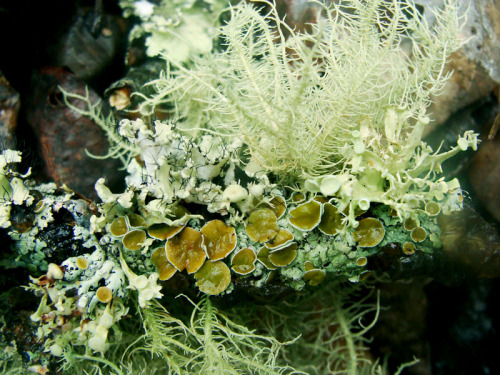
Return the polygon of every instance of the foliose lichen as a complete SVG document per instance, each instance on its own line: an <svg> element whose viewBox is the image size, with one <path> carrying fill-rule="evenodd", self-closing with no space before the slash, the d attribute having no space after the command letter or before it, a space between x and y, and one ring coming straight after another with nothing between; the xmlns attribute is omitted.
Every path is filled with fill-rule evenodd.
<svg viewBox="0 0 500 375"><path fill-rule="evenodd" d="M433 253L440 245L437 215L461 209L463 198L459 182L440 177L442 163L459 152L477 148L478 136L469 130L458 138L456 147L440 153L430 148L421 138L430 120L425 108L449 77L442 72L447 56L461 45L456 37L460 22L452 0L436 16L436 25L430 29L411 2L351 1L328 4L313 2L317 20L305 31L297 31L286 25L271 2L239 3L224 10L225 23L215 24L210 19L229 4L217 2L152 2L123 0L125 14L136 14L142 21L131 33L131 40L146 32L148 53L165 59L166 70L149 84L155 94L141 97L141 117L116 122L112 116L105 118L88 97L65 92L66 105L93 118L108 134L111 147L107 157L121 158L128 173L124 192L112 193L102 178L94 185L101 202L90 208L72 192L50 184L37 186L10 166L21 161L20 152L7 150L0 155L0 185L4 193L0 205L0 227L6 229L14 242L17 263L38 274L28 288L41 297L39 308L30 318L39 325L37 334L47 352L70 362L76 347L82 346L87 356L104 355L121 336L120 323L132 308L137 309L153 347L164 349L170 371L181 374L184 368L200 368L185 356L195 354L208 360L200 369L215 368L232 358L210 336L214 332L241 332L240 365L257 373L274 373L275 350L261 366L243 355L249 347L258 348L254 358L263 356L269 345L278 347L276 340L256 336L234 324L207 329L202 336L197 331L202 323L211 328L210 319L217 319L208 298L200 302L203 318L192 317L190 329L157 306L163 289L180 278L204 295L231 295L241 283L258 290L277 283L299 291L332 280L360 282L377 266L371 261L393 243L401 247L401 256L414 257L417 252ZM49 230L60 230L61 212L65 212L70 233L63 260L50 255ZM171 341L178 350L166 349L168 340L150 332L155 329L174 332ZM168 109L167 120L152 120L149 116L160 105ZM89 106L83 111L73 104L78 99ZM156 327L159 320L177 328ZM403 42L412 47L408 55L402 48ZM205 347L203 353L189 346ZM226 373L238 373L235 366ZM348 373L355 373L353 362Z"/></svg>

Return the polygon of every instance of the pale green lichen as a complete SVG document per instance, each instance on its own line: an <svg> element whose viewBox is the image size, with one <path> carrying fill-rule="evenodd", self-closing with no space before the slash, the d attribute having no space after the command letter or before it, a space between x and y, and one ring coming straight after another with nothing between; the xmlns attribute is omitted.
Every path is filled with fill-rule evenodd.
<svg viewBox="0 0 500 375"><path fill-rule="evenodd" d="M4 192L0 205L0 223L14 241L15 264L40 273L48 268L44 252L48 245L40 237L54 220L54 214L64 208L74 217L73 240L81 242L79 253L31 283L30 289L43 297L31 319L39 325L37 333L47 353L64 360L67 371L79 371L78 363L93 363L119 374L145 372L115 353L125 353L140 364L153 364L171 373L236 373L269 374L337 371L352 374L386 371L375 362L359 354L365 349L367 326L353 331L357 318L371 311L378 314L378 305L348 294L354 290L334 280L357 282L364 279L371 260L391 244L409 243L412 235L403 224L411 220L429 233L415 248L431 255L440 244L436 212L448 213L461 208L463 199L459 181L439 178L442 163L460 151L477 148L477 134L465 132L450 151L434 152L421 138L430 120L426 113L431 95L437 94L448 77L442 71L447 55L458 48L458 19L454 2L447 0L434 28L429 29L412 3L355 0L327 5L313 1L317 22L302 32L290 29L270 2L241 3L228 8L223 26L211 28L225 3L122 1L122 6L142 19L140 32L148 36L149 54L160 54L167 62L163 75L147 84L155 92L150 96L140 95L142 118L120 120L102 116L99 103L91 103L88 95L64 93L68 107L95 120L111 141L107 156L121 159L128 173L124 192L113 193L100 178L95 187L101 201L90 214L69 191L62 192L47 184L35 188L43 195L43 203L33 208L34 219L25 233L13 230L11 208L32 210L34 184L9 166L20 161L20 153L5 150L0 157L0 186ZM325 288L313 298L297 301L298 309L279 315L268 313L258 327L272 336L261 336L222 315L205 295L186 318L173 318L158 301L174 308L175 303L161 288L173 280L162 280L150 256L158 249L165 249L165 256L178 270L175 276L206 294L236 294L239 280L250 288L265 290L269 284L302 290L324 280ZM291 343L289 351L276 340L276 334L287 341L314 329L335 334L327 343ZM222 256L212 249L220 238L203 232L210 221L230 230L231 244ZM193 268L185 265L194 243L168 250L183 232L197 232L198 263ZM125 349L120 341L128 310L134 310L130 349ZM234 251L236 260L242 249L250 251L250 261L230 273L228 252ZM379 224L379 236L366 246L363 231L367 216ZM146 236L146 230L160 226L180 229L178 234ZM149 116L161 105L169 120L150 122ZM105 304L95 295L101 286L110 291L112 300ZM136 230L142 237L136 247L123 237ZM241 312L238 316L248 324L262 315ZM284 315L286 322L267 326L265 320ZM316 311L311 303L326 300L332 303ZM119 232L113 225L119 217L125 221ZM71 329L58 332L65 320ZM74 104L79 100L88 106L83 110ZM412 47L408 54L403 51L403 43ZM181 36L186 43L174 47ZM281 364L293 362L294 369ZM137 27L130 38L137 38ZM347 300L355 302L346 309Z"/></svg>
<svg viewBox="0 0 500 375"><path fill-rule="evenodd" d="M458 210L461 204L452 198L459 189L455 181L436 180L443 161L464 150L477 147L477 135L470 131L459 137L456 147L439 155L420 139L430 120L426 113L432 95L436 95L449 77L442 72L446 57L460 46L458 39L459 21L453 1L446 1L444 9L436 14L436 24L429 28L413 5L373 1L368 4L354 1L349 5L316 3L317 21L307 33L292 30L281 20L273 6L268 14L262 15L250 4L241 4L231 8L229 20L212 38L225 41L223 47L194 58L189 70L165 54L168 70L158 79L149 83L157 93L142 97L142 111L152 111L159 105L170 107L176 124L156 122L152 127L139 120L122 120L117 128L101 117L91 102L87 111L108 134L113 146L109 154L125 161L130 175L127 180L129 185L142 189L146 177L149 192L165 200L186 199L207 205L210 212L227 210L234 217L234 206L248 213L255 197L234 179L234 170L245 168L246 175L269 187L269 178L281 180L311 193L320 192L335 199L336 206L342 211L349 207L345 224L356 227L355 210L379 203L391 206L402 219L411 216L420 205L445 199L443 206ZM212 183L213 177L224 174L224 184ZM402 50L402 43L411 46L410 57ZM132 158L139 153L145 165L141 166ZM70 98L88 101L88 97L69 94ZM380 12L388 12L393 16L386 19L379 18ZM250 159L242 164L243 153L249 153ZM119 135L125 140L120 147Z"/></svg>
<svg viewBox="0 0 500 375"><path fill-rule="evenodd" d="M403 217L420 202L429 200L435 185L432 179L443 161L459 151L478 145L476 135L469 131L459 138L457 147L442 154L435 154L421 139L423 131L430 120L424 113L432 95L437 93L449 77L443 73L443 66L447 56L461 45L456 38L459 26L455 8L452 2L446 2L445 10L437 15L437 22L432 30L424 23L414 5L373 1L368 4L354 1L347 8L333 3L330 7L319 4L318 22L312 25L310 33L297 32L288 28L273 10L264 17L251 6L243 4L232 8L230 19L217 36L225 41L225 48L195 60L193 68L187 69L165 56L172 68L153 84L158 93L144 100L143 108L153 108L159 104L171 103L180 129L193 133L214 132L229 140L240 139L248 148L253 160L262 170L305 181L305 187L311 178L330 181L332 175L339 180L339 192L334 192L345 207L349 201L364 200L392 205ZM411 59L400 49L403 41L412 44ZM393 16L382 21L379 12L390 12ZM331 182L322 187L327 192L334 191ZM274 24L287 31L287 38Z"/></svg>
<svg viewBox="0 0 500 375"><path fill-rule="evenodd" d="M24 184L22 179L30 174L29 170L25 175L21 175L10 168L10 164L13 164L21 162L21 153L18 151L8 150L4 150L0 155L0 228L9 228L12 222L9 221L11 204L20 205L26 201L27 205L31 204L33 200Z"/></svg>
<svg viewBox="0 0 500 375"><path fill-rule="evenodd" d="M224 0L197 1L171 0L164 0L157 2L151 2L144 0L120 0L120 5L124 10L124 16L128 17L133 15L140 18L140 22L133 27L129 35L131 42L146 35L146 53L151 57L166 55L177 62L182 63L188 62L197 55L210 52L213 46L211 37L217 25L218 16L221 10L229 4Z"/></svg>
<svg viewBox="0 0 500 375"><path fill-rule="evenodd" d="M112 255L113 251L106 252L100 244L96 244L97 249L91 253L83 255L88 264L87 269L81 269L77 264L78 257L69 258L61 264L66 268L64 282L57 286L63 291L75 288L75 282L79 297L78 302L78 307L86 310L91 313L98 303L98 299L96 295L96 287L102 280L113 294L122 298L125 294L126 283L125 272L118 257ZM114 249L115 253L119 249Z"/></svg>
<svg viewBox="0 0 500 375"><path fill-rule="evenodd" d="M138 275L133 272L128 266L123 258L124 257L120 257L120 262L123 272L127 276L129 284L128 288L134 290L138 291L138 302L140 307L145 308L151 299L156 298L161 298L162 294L160 293L161 287L157 283L159 275L155 272L151 273L147 278L145 275Z"/></svg>
<svg viewBox="0 0 500 375"><path fill-rule="evenodd" d="M128 309L117 299L113 305L107 304L105 308L95 306L91 309L80 305L82 299L77 296L68 297L65 292L74 287L73 283L68 290L68 283L63 280L49 281L43 276L38 279L32 279L29 289L41 294L42 298L38 310L31 315L31 320L40 324L36 333L39 340L51 354L57 357L63 356L67 351L71 350L71 345L87 345L92 350L103 353L108 347L106 341L109 329L127 313Z"/></svg>

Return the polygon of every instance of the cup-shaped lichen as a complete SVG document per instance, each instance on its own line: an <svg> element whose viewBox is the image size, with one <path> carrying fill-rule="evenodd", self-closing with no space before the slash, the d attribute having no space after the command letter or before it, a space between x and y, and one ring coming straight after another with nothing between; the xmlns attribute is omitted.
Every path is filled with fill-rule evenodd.
<svg viewBox="0 0 500 375"><path fill-rule="evenodd" d="M287 206L285 201L283 197L279 196L275 196L267 203L263 204L259 207L267 208L271 209L275 214L278 220L279 219L283 216L286 210Z"/></svg>
<svg viewBox="0 0 500 375"><path fill-rule="evenodd" d="M130 228L142 228L146 227L147 224L145 219L140 215L136 214L131 214L127 215L128 224Z"/></svg>
<svg viewBox="0 0 500 375"><path fill-rule="evenodd" d="M294 238L292 234L292 233L285 229L280 228L276 236L264 245L272 251L277 250L281 248L286 246L292 242Z"/></svg>
<svg viewBox="0 0 500 375"><path fill-rule="evenodd" d="M360 219L358 227L352 233L354 241L358 242L358 246L363 247L373 247L379 244L383 239L385 235L385 230L382 223L378 219L372 218L365 218L361 220Z"/></svg>
<svg viewBox="0 0 500 375"><path fill-rule="evenodd" d="M258 261L263 264L266 268L270 270L274 270L278 268L276 266L271 262L269 258L270 254L270 250L266 247L262 246L258 252L257 257Z"/></svg>
<svg viewBox="0 0 500 375"><path fill-rule="evenodd" d="M409 218L404 221L404 227L407 231L411 231L412 230L418 226L418 222L414 219L413 218Z"/></svg>
<svg viewBox="0 0 500 375"><path fill-rule="evenodd" d="M129 232L123 237L122 242L125 248L129 249L130 250L139 250L143 247L146 240L146 234L144 230L137 229Z"/></svg>
<svg viewBox="0 0 500 375"><path fill-rule="evenodd" d="M360 267L363 267L367 265L368 261L366 257L361 257L356 260L356 265Z"/></svg>
<svg viewBox="0 0 500 375"><path fill-rule="evenodd" d="M327 196L332 196L340 189L342 185L342 181L336 176L331 175L323 178L322 179L319 185L319 190L320 188L321 193Z"/></svg>
<svg viewBox="0 0 500 375"><path fill-rule="evenodd" d="M425 207L425 211L431 216L435 216L439 214L441 210L441 208L439 204L435 202L428 202Z"/></svg>
<svg viewBox="0 0 500 375"><path fill-rule="evenodd" d="M152 225L148 227L148 233L150 237L161 240L169 239L181 231L184 228L181 226L171 226L165 223L158 223Z"/></svg>
<svg viewBox="0 0 500 375"><path fill-rule="evenodd" d="M189 227L185 227L182 231L173 237L167 240L166 247L166 253L168 261L179 271L186 269L187 273L191 274L199 270L202 266L206 258L206 254L203 248L203 239L202 234L198 231Z"/></svg>
<svg viewBox="0 0 500 375"><path fill-rule="evenodd" d="M306 271L302 277L304 281L310 283L308 284L312 286L319 285L325 279L326 275L325 271L324 271L320 269L311 269Z"/></svg>
<svg viewBox="0 0 500 375"><path fill-rule="evenodd" d="M416 242L420 242L424 241L427 237L427 233L425 229L421 227L415 227L411 232L410 236L412 240Z"/></svg>
<svg viewBox="0 0 500 375"><path fill-rule="evenodd" d="M203 236L203 242L208 258L213 261L224 259L229 254L235 249L237 242L236 230L232 227L228 227L222 220L212 220L206 224L200 229Z"/></svg>
<svg viewBox="0 0 500 375"><path fill-rule="evenodd" d="M88 261L83 257L78 257L76 260L76 264L79 269L84 270L88 268Z"/></svg>
<svg viewBox="0 0 500 375"><path fill-rule="evenodd" d="M344 226L342 223L343 216L338 210L335 206L330 203L325 203L323 207L324 209L318 228L321 232L327 235L334 235L340 232Z"/></svg>
<svg viewBox="0 0 500 375"><path fill-rule="evenodd" d="M268 257L270 262L277 267L284 267L292 263L295 258L296 258L297 254L297 247L298 247L296 243L293 243L285 247L270 252Z"/></svg>
<svg viewBox="0 0 500 375"><path fill-rule="evenodd" d="M313 263L312 263L308 261L304 264L305 271L306 271L303 276L304 281L309 283L309 285L313 286L318 285L325 279L326 275L325 271L320 269L316 268Z"/></svg>
<svg viewBox="0 0 500 375"><path fill-rule="evenodd" d="M294 209L290 211L290 215L289 220L290 224L296 228L302 231L309 231L315 228L320 222L323 211L323 205L319 202L315 200L312 200L308 202L300 205Z"/></svg>
<svg viewBox="0 0 500 375"><path fill-rule="evenodd" d="M402 247L402 250L405 255L411 255L415 253L416 247L414 243L412 242L405 242Z"/></svg>
<svg viewBox="0 0 500 375"><path fill-rule="evenodd" d="M126 219L124 216L122 216L115 219L114 219L109 228L111 234L117 237L120 237L125 235L128 231L128 227Z"/></svg>
<svg viewBox="0 0 500 375"><path fill-rule="evenodd" d="M35 213L40 213L43 209L45 206L45 202L42 200L41 200L36 203L34 208L33 211Z"/></svg>
<svg viewBox="0 0 500 375"><path fill-rule="evenodd" d="M268 208L261 208L254 211L250 214L248 219L248 223L246 227L246 232L252 241L263 243L268 241L275 237L278 232L277 220L276 216L272 210Z"/></svg>
<svg viewBox="0 0 500 375"><path fill-rule="evenodd" d="M211 295L219 294L225 290L228 287L231 280L231 276L229 268L223 261L207 262L195 273L196 284L203 293Z"/></svg>
<svg viewBox="0 0 500 375"><path fill-rule="evenodd" d="M107 303L111 301L112 297L112 292L109 288L105 286L102 286L98 288L96 292L96 296L99 301L103 303Z"/></svg>
<svg viewBox="0 0 500 375"><path fill-rule="evenodd" d="M244 248L237 252L233 257L231 261L231 268L235 273L243 275L249 274L255 270L255 262L257 258L256 254L252 249L248 248Z"/></svg>
<svg viewBox="0 0 500 375"><path fill-rule="evenodd" d="M178 270L167 260L166 250L164 246L158 248L153 252L151 256L151 260L154 266L157 267L159 278L161 281L170 279L176 272Z"/></svg>

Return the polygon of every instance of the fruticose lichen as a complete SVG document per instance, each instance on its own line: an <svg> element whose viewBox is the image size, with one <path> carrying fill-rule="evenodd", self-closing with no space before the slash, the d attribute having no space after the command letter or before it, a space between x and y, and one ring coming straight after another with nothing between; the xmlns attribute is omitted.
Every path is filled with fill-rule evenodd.
<svg viewBox="0 0 500 375"><path fill-rule="evenodd" d="M420 252L431 254L441 247L436 215L461 209L463 199L459 181L440 178L442 162L461 151L477 148L477 133L465 132L450 151L432 150L421 138L430 118L426 111L432 95L437 94L448 78L442 71L447 56L458 48L459 18L452 0L436 16L436 24L430 29L412 2L350 1L328 4L313 2L317 20L304 31L291 30L269 2L232 4L164 1L160 3L121 1L126 14L135 13L143 21L132 31L131 40L146 32L148 53L165 59L165 72L147 84L154 92L150 97L139 93L141 116L120 121L100 115L100 103L91 103L88 97L65 92L67 106L94 119L110 138L110 157L121 158L128 173L125 192L112 193L102 178L94 185L101 201L88 210L72 191L57 189L53 184L37 186L24 175L9 168L22 157L17 151L4 151L0 157L0 183L4 193L0 206L0 224L14 241L15 263L37 274L28 288L42 298L31 320L39 325L36 334L48 354L61 359L68 370L83 361L109 367L115 373L142 373L132 364L114 364L118 351L135 359L142 350L153 355L169 373L325 373L334 369L350 374L384 369L363 356L365 328L353 335L353 311L344 311L346 292L336 297L332 306L320 310L340 319L327 357L334 366L321 370L321 365L291 348L299 346L304 317L293 313L279 334L289 345L284 347L272 336L260 336L216 311L209 297L202 297L188 319L179 308L180 319L172 317L161 304L176 305L169 293L181 283L203 295L232 296L242 286L264 291L272 284L302 292L326 283L338 289L366 278L387 246L401 246L401 256L411 257ZM60 209L72 216L70 239L79 245L62 259L50 257L47 230ZM138 333L127 352L119 342L131 324ZM309 325L321 322L321 330L330 330L326 317L311 310ZM363 301L353 303L361 311L379 310ZM167 120L151 120L160 106ZM78 99L89 105L85 111L73 105ZM16 223L16 209L28 223ZM139 324L126 323L131 311ZM271 312L262 319L274 319Z"/></svg>

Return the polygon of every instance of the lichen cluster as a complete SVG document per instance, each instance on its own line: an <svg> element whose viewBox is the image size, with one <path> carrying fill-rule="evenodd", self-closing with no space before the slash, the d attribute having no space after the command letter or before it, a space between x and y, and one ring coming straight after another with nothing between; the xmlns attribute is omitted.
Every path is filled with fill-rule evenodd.
<svg viewBox="0 0 500 375"><path fill-rule="evenodd" d="M445 10L437 16L436 25L431 29L421 19L414 5L372 1L367 4L355 0L347 4L318 5L317 21L307 33L291 30L273 10L264 15L252 6L241 5L231 8L229 21L220 28L216 38L223 41L220 48L193 60L193 65L188 68L165 55L168 68L160 79L150 82L157 94L144 98L141 108L143 112L151 112L159 105L167 106L181 131L194 136L207 133L218 134L227 144L239 139L245 146L249 159L246 165L247 173L273 173L284 182L305 189L309 192L335 196L342 210L351 202L351 209L377 202L393 207L401 218L409 215L422 204L430 202L453 189L446 181L434 182L443 161L460 151L477 147L477 137L471 132L465 132L453 149L438 155L421 140L424 129L431 119L425 114L431 95L436 94L447 79L442 70L447 56L459 46L457 39L458 18L452 3L446 2ZM410 45L410 57L400 48L403 43ZM352 210L348 216L350 221L355 222Z"/></svg>
<svg viewBox="0 0 500 375"><path fill-rule="evenodd" d="M0 203L0 224L14 242L15 263L37 274L28 288L41 297L38 310L30 318L39 325L36 334L46 352L69 363L84 359L100 363L118 373L125 371L104 358L121 340L131 310L142 323L145 334L135 339L146 347L131 347L130 356L145 348L164 361L169 373L184 373L185 368L202 373L293 373L293 368L276 363L281 345L272 337L259 336L215 312L208 296L232 296L241 285L259 291L276 284L300 292L327 282L337 287L339 280L355 283L387 270L377 269L377 261L389 246L398 249L400 258L415 259L419 253L431 254L441 246L436 215L461 209L463 199L459 181L439 178L442 163L460 151L477 148L477 135L469 131L460 136L455 147L439 154L422 141L423 130L430 121L425 108L447 79L442 69L447 56L459 47L456 35L459 20L453 3L447 1L433 29L428 27L411 3L354 0L326 5L315 1L316 21L305 32L289 29L271 3L241 3L224 10L214 25L207 21L225 6L217 2L163 2L161 6L144 1L122 1L126 13L135 12L143 21L132 33L131 40L146 32L148 52L166 59L166 71L147 84L155 91L151 96L141 95L140 117L120 120L100 115L100 103L91 103L88 96L64 93L67 106L94 119L110 139L109 157L121 158L128 173L124 192L112 193L102 178L94 185L101 202L90 205L68 189L58 189L52 184L38 186L10 167L22 158L17 151L4 151L0 157L0 184L5 195ZM169 315L159 303L174 303L166 292L180 280L203 295L188 324ZM51 255L50 230L64 216L74 249L57 257ZM377 364L359 358L351 331L352 321L339 323L352 360L337 366L354 375L358 363ZM158 108L165 112L166 120L151 120ZM334 308L339 317L344 301ZM75 101L87 104L85 111Z"/></svg>
<svg viewBox="0 0 500 375"><path fill-rule="evenodd" d="M148 1L120 0L120 5L124 11L124 17L136 16L140 18L141 22L135 25L129 34L129 38L132 43L136 40L146 36L146 52L151 58L168 53L172 58L181 63L188 61L197 55L210 52L213 46L211 37L217 25L214 21L221 10L228 5L225 0L198 1L188 0L190 1L177 0L165 1L154 3Z"/></svg>

